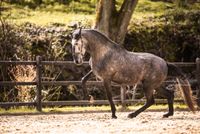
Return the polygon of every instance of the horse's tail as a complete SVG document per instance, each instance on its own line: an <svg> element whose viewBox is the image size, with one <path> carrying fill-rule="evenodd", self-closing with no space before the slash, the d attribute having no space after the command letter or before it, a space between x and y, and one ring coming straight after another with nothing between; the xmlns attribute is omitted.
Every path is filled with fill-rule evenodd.
<svg viewBox="0 0 200 134"><path fill-rule="evenodd" d="M183 74L182 70L175 65L171 63L167 63L168 69L168 75L173 76L177 76L178 87L182 92L182 94L184 98L184 100L188 107L192 112L195 112L195 103L194 99L192 95L192 90L190 84L187 79L185 75Z"/></svg>

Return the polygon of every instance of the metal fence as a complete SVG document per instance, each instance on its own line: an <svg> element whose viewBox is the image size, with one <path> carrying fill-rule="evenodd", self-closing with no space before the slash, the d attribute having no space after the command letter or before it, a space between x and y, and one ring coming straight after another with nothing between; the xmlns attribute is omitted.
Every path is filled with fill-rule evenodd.
<svg viewBox="0 0 200 134"><path fill-rule="evenodd" d="M89 103L91 102L86 100L72 101L46 101L42 102L42 94L41 96L42 90L42 86L45 85L54 85L58 86L65 85L73 84L77 85L81 85L81 81L43 81L42 78L42 67L46 65L54 65L69 66L73 64L75 64L71 61L42 61L40 56L36 56L36 61L0 61L0 66L9 65L34 65L36 68L36 80L31 82L27 82L5 81L0 81L0 86L14 86L35 85L37 90L36 91L36 100L33 102L0 102L0 107L15 106L35 106L38 111L42 111L42 107L44 106L48 106L65 105L65 106L69 105L73 106L84 105L101 105L109 104L107 100L96 100L92 103ZM196 62L174 62L177 66L182 67L195 67L196 69L196 77L195 81L200 85L200 58L196 58ZM122 106L129 103L141 102L145 102L144 101L143 99L139 99L127 100L126 99L124 92L125 89L121 88L120 100L114 100L115 105L116 104L121 104ZM88 80L87 85L103 85L103 83L99 81L89 81ZM163 100L156 100L156 101L161 103L166 102ZM88 65L88 61L83 63ZM200 94L196 96L200 97ZM181 101L183 100L178 100Z"/></svg>

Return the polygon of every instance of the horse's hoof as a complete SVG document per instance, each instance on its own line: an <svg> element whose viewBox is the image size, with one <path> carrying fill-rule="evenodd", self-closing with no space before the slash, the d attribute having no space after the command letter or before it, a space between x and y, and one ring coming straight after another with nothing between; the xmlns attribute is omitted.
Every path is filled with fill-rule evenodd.
<svg viewBox="0 0 200 134"><path fill-rule="evenodd" d="M133 113L129 114L128 113L128 118L132 119L133 118L137 116Z"/></svg>
<svg viewBox="0 0 200 134"><path fill-rule="evenodd" d="M164 114L163 117L164 118L168 118L169 116L173 116L173 114L167 113L168 114Z"/></svg>
<svg viewBox="0 0 200 134"><path fill-rule="evenodd" d="M166 114L162 116L164 117L162 118L168 118L170 116Z"/></svg>
<svg viewBox="0 0 200 134"><path fill-rule="evenodd" d="M117 119L117 116L115 115L111 117L113 118L111 119Z"/></svg>

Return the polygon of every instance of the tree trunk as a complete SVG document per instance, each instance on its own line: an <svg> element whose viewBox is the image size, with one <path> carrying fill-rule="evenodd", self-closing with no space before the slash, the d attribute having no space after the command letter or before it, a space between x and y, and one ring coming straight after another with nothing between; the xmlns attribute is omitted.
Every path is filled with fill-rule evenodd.
<svg viewBox="0 0 200 134"><path fill-rule="evenodd" d="M98 4L96 18L96 20L94 28L97 29L102 32L107 36L113 40L121 45L123 44L124 40L127 30L127 28L131 19L131 17L135 8L137 4L138 0L124 0L119 10L116 9L116 1L114 0L100 0Z"/></svg>

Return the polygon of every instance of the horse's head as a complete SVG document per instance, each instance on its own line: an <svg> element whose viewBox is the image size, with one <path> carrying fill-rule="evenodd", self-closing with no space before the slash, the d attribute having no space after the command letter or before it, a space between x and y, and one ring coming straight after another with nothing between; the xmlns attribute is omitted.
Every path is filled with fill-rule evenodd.
<svg viewBox="0 0 200 134"><path fill-rule="evenodd" d="M82 36L82 30L81 28L79 29L74 31L72 35L72 49L73 59L75 63L80 65L81 64L83 63L84 56L86 52L86 47L87 43L86 39Z"/></svg>

